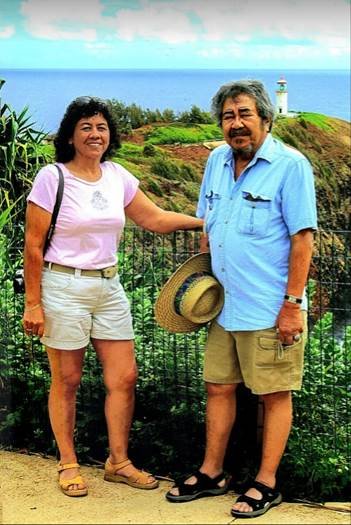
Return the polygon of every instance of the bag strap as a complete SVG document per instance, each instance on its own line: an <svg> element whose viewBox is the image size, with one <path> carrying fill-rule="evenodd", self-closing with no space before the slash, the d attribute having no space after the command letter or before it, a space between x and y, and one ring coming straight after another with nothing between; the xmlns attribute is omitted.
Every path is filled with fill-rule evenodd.
<svg viewBox="0 0 351 525"><path fill-rule="evenodd" d="M59 165L55 164L58 170L59 176L58 188L57 189L55 205L53 211L51 219L51 223L48 231L45 243L44 248L43 254L45 254L50 244L52 236L54 232L55 227L57 218L61 204L62 199L63 195L64 185L64 177L61 169Z"/></svg>

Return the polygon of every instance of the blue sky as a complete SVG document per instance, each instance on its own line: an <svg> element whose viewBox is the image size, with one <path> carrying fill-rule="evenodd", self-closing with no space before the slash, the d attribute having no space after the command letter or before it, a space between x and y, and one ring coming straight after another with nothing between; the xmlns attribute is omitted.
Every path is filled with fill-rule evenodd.
<svg viewBox="0 0 351 525"><path fill-rule="evenodd" d="M348 69L350 65L350 0L124 0L0 0L0 68L90 68L155 68L292 69Z"/></svg>

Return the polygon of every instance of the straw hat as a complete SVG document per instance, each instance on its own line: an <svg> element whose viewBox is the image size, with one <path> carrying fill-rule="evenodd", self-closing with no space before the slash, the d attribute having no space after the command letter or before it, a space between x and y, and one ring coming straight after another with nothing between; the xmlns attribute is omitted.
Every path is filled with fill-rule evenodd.
<svg viewBox="0 0 351 525"><path fill-rule="evenodd" d="M210 253L200 253L191 257L185 262L175 271L164 285L160 292L155 304L155 317L158 324L170 332L179 333L189 332L198 330L208 322L216 317L220 312L223 306L224 298L223 289L219 283L212 275Z"/></svg>

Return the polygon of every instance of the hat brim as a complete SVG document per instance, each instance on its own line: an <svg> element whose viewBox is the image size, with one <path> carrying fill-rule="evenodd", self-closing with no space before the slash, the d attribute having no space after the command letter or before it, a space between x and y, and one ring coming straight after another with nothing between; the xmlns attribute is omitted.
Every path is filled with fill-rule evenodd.
<svg viewBox="0 0 351 525"><path fill-rule="evenodd" d="M175 308L175 300L178 290L189 277L195 273L202 272L212 275L210 252L196 254L191 257L180 266L171 276L163 286L155 303L154 312L157 323L168 331L175 333L184 333L198 330L207 323L196 323L178 314Z"/></svg>

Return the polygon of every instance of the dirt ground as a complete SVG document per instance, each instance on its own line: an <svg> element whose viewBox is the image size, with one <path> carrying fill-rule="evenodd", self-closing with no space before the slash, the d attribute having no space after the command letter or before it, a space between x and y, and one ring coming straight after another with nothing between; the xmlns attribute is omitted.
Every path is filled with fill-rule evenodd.
<svg viewBox="0 0 351 525"><path fill-rule="evenodd" d="M168 503L164 496L166 492L172 485L171 481L161 479L159 488L149 491L135 489L123 484L108 483L103 480L103 472L100 468L83 466L81 470L89 485L89 496L82 498L69 498L59 491L56 481L56 461L52 458L44 458L38 455L21 454L0 450L1 514L0 523L5 524L179 524L253 524L332 524L350 524L350 504L332 503L325 504L340 510L312 507L299 504L284 503L272 509L263 516L249 520L232 518L230 514L231 505L236 497L232 491L223 496L205 498L184 504Z"/></svg>

